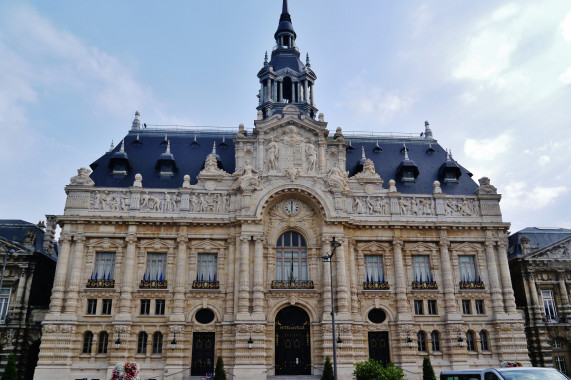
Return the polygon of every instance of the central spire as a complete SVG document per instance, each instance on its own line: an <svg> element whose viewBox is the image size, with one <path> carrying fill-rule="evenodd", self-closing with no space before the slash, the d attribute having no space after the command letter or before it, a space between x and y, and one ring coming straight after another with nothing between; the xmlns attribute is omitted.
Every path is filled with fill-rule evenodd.
<svg viewBox="0 0 571 380"><path fill-rule="evenodd" d="M294 42L296 38L296 34L293 28L291 17L288 10L288 5L287 0L283 0L282 12L280 16L278 28L274 36L276 40L278 46L281 46L285 48L291 48L295 46Z"/></svg>

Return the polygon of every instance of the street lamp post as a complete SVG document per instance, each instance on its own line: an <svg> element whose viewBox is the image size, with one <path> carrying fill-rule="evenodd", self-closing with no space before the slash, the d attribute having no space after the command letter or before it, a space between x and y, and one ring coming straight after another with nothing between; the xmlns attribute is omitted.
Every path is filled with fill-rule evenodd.
<svg viewBox="0 0 571 380"><path fill-rule="evenodd" d="M323 262L329 262L330 264L331 294L331 306L332 328L332 339L333 355L334 375L334 379L337 380L337 360L336 356L335 325L334 289L333 284L332 261L336 249L341 246L341 243L336 241L335 241L334 237L331 243L332 249L331 254L327 255L323 255L322 258Z"/></svg>

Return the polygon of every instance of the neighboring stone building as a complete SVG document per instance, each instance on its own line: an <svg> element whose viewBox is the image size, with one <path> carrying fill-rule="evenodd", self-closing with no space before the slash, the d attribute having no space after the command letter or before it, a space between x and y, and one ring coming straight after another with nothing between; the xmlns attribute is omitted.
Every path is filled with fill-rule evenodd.
<svg viewBox="0 0 571 380"><path fill-rule="evenodd" d="M571 229L553 228L540 228L530 227L522 230L510 236L508 255L513 285L516 295L516 305L525 312L526 332L531 361L536 366L552 366L567 374L571 374L571 315L571 306L569 302L569 285L571 281Z"/></svg>
<svg viewBox="0 0 571 380"><path fill-rule="evenodd" d="M20 220L0 220L0 265L3 269L0 278L0 375L3 373L9 354L14 352L22 379L32 379L34 370L38 357L40 343L41 323L48 310L51 289L55 272L57 256L57 244L54 244L54 235L56 224L55 217L48 217L48 231L43 222L37 225Z"/></svg>
<svg viewBox="0 0 571 380"><path fill-rule="evenodd" d="M506 253L508 223L502 222L498 193L486 177L477 186L466 169L456 163L434 138L427 122L422 135L344 135L340 127L332 134L316 108L313 87L316 77L307 58L303 65L285 0L273 49L257 76L261 82L257 117L252 131L241 125L236 132L163 130L141 128L138 112L124 141L90 165L92 170L82 168L66 188L67 198L64 214L57 218L62 228L60 257L37 370L37 379L104 379L116 362L126 358L140 363L143 378L173 375L172 379L205 374L221 354L233 379L262 379L275 374L320 374L325 356L332 354L330 294L334 292L338 337L344 345L337 351L341 378L349 378L355 362L372 358L392 361L406 370L407 377L418 379L423 356L429 355L436 370L494 366L507 359L529 363L522 319L516 309ZM332 241L342 243L333 256L334 283L331 287L328 264L321 257L332 252Z"/></svg>

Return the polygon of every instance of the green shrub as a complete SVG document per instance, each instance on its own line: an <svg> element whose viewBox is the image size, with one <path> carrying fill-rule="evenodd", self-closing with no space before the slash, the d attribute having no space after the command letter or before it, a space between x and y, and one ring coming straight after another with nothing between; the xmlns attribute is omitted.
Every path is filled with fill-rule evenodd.
<svg viewBox="0 0 571 380"><path fill-rule="evenodd" d="M227 380L226 373L224 366L223 357L219 356L216 363L214 380Z"/></svg>
<svg viewBox="0 0 571 380"><path fill-rule="evenodd" d="M16 365L16 361L15 357L13 353L12 352L9 356L4 372L1 378L1 380L18 380L18 374Z"/></svg>
<svg viewBox="0 0 571 380"><path fill-rule="evenodd" d="M333 367L331 362L331 358L328 356L326 356L322 375L321 380L334 380L334 374Z"/></svg>
<svg viewBox="0 0 571 380"><path fill-rule="evenodd" d="M353 373L357 380L400 380L404 378L404 374L402 369L393 365L392 361L385 365L380 362L373 359L370 359L364 362L355 363L355 370Z"/></svg>
<svg viewBox="0 0 571 380"><path fill-rule="evenodd" d="M436 378L434 370L431 364L430 358L428 356L424 356L423 363L423 380L436 380Z"/></svg>

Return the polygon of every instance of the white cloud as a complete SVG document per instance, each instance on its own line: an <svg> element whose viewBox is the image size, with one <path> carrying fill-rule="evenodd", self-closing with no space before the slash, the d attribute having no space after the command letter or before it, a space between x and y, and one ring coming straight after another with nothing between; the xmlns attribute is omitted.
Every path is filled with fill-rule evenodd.
<svg viewBox="0 0 571 380"><path fill-rule="evenodd" d="M502 207L509 208L518 208L525 204L525 208L536 211L542 209L551 204L559 197L568 191L567 187L563 186L550 187L540 186L531 187L525 182L519 181L517 182L512 182L504 187L505 189L502 202Z"/></svg>
<svg viewBox="0 0 571 380"><path fill-rule="evenodd" d="M565 40L571 42L571 11L569 12L568 12L564 20L560 23L562 34Z"/></svg>
<svg viewBox="0 0 571 380"><path fill-rule="evenodd" d="M551 160L549 156L543 155L539 157L539 164L542 166L544 166L551 162Z"/></svg>
<svg viewBox="0 0 571 380"><path fill-rule="evenodd" d="M501 134L494 138L480 139L481 140L473 139L467 139L464 145L464 154L471 159L482 161L494 161L501 155L509 151L512 144L513 138L510 131Z"/></svg>
<svg viewBox="0 0 571 380"><path fill-rule="evenodd" d="M571 67L568 67L566 71L559 76L559 79L565 84L570 84L571 82Z"/></svg>

